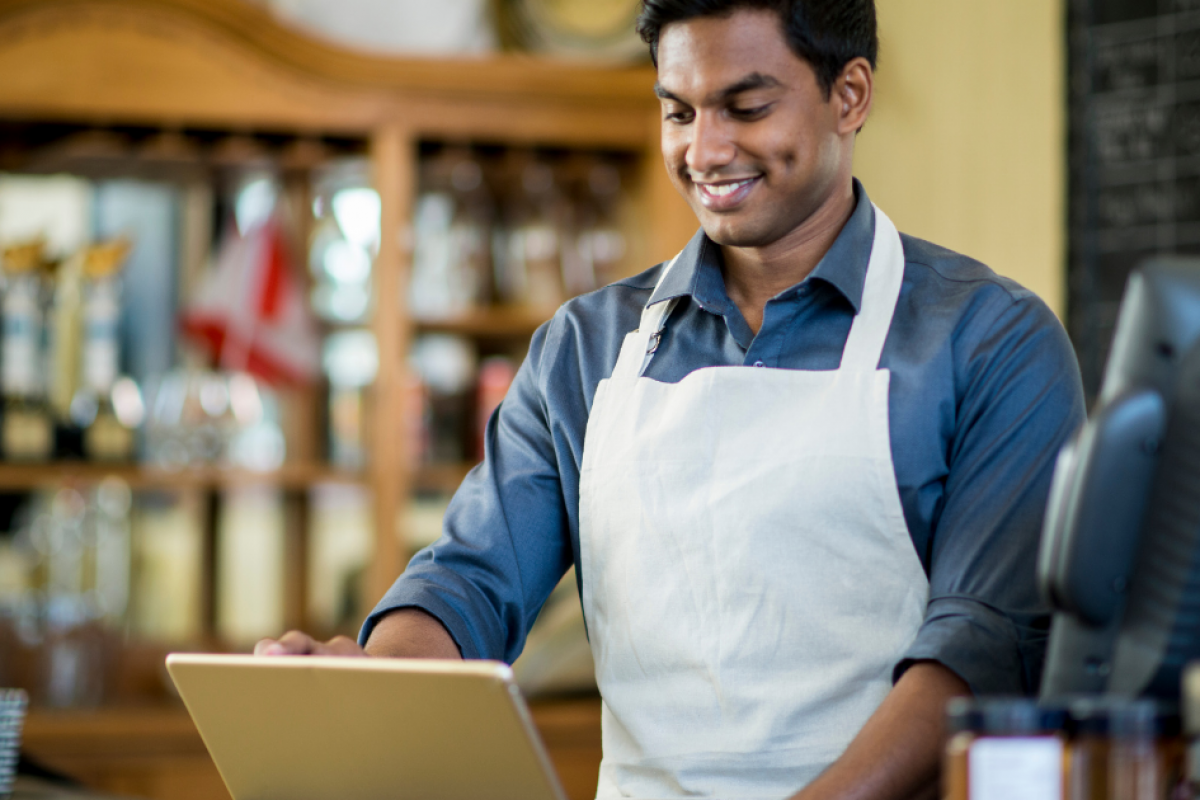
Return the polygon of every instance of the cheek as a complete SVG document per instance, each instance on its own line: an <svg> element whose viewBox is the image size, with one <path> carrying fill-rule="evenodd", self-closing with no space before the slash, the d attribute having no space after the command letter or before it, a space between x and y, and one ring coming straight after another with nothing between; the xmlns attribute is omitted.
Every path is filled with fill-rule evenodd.
<svg viewBox="0 0 1200 800"><path fill-rule="evenodd" d="M674 174L686 165L686 156L688 144L686 136L679 132L664 129L661 141L662 152L667 168Z"/></svg>
<svg viewBox="0 0 1200 800"><path fill-rule="evenodd" d="M782 177L789 181L801 180L806 181L815 173L822 171L832 160L836 161L838 154L837 143L816 135L812 131L799 129L786 136L775 137L769 144L765 144L764 151L770 154L769 158L775 165Z"/></svg>

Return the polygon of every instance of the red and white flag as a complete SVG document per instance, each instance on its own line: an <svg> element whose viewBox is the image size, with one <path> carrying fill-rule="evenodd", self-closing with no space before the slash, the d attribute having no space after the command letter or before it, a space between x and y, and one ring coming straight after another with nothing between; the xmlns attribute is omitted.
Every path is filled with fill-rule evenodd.
<svg viewBox="0 0 1200 800"><path fill-rule="evenodd" d="M320 334L306 303L306 296L293 270L279 220L276 216L242 234L230 225L214 265L181 318L183 333L207 345L220 370L245 371L274 384L305 384L320 375Z"/></svg>

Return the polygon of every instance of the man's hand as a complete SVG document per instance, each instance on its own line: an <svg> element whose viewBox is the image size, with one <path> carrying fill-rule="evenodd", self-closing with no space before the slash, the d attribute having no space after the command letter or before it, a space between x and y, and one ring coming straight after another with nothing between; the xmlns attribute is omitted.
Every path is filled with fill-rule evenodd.
<svg viewBox="0 0 1200 800"><path fill-rule="evenodd" d="M945 705L952 697L970 695L969 687L954 673L937 662L917 662L908 669L840 758L792 800L905 800L935 797L945 733Z"/></svg>
<svg viewBox="0 0 1200 800"><path fill-rule="evenodd" d="M390 613L379 620L364 648L345 636L338 636L324 643L300 631L290 631L278 640L264 639L255 646L254 654L260 656L301 655L336 656L361 656L409 658L460 659L461 655L457 644L439 620L420 609L404 608Z"/></svg>
<svg viewBox="0 0 1200 800"><path fill-rule="evenodd" d="M261 656L300 655L335 656L355 656L364 657L368 654L355 641L343 636L338 636L326 642L321 642L300 631L290 631L277 640L267 638L260 641L255 646L254 655Z"/></svg>

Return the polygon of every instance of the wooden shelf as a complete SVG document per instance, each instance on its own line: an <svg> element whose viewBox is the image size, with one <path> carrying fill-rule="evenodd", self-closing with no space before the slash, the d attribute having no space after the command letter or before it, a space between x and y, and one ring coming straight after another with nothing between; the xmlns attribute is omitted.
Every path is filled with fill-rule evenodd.
<svg viewBox="0 0 1200 800"><path fill-rule="evenodd" d="M325 43L276 22L265 7L240 0L0 0L0 122L14 127L65 124L73 129L141 128L204 138L242 136L311 140L331 149L364 147L380 202L381 236L372 274L379 305L372 324L380 352L368 426L377 448L362 475L337 472L320 465L295 465L268 474L215 470L169 472L138 467L100 467L92 465L0 465L0 489L20 490L72 481L88 485L113 474L139 489L218 488L252 483L299 489L323 480L369 485L377 538L362 590L365 614L407 563L403 531L396 529L413 488L454 489L467 471L464 465L422 470L404 464L402 420L411 418L404 366L414 332L458 333L516 352L550 313L497 308L440 320L413 320L403 303L411 273L413 200L417 196L421 142L436 141L616 151L630 156L628 219L631 265L648 265L672 256L695 233L695 217L672 186L660 160L661 112L653 91L655 70L648 65L621 67L576 64L545 58L503 54L477 58L398 58L368 55ZM19 166L54 148L35 137L23 142L17 131L0 155ZM290 574L301 575L302 556L290 560Z"/></svg>
<svg viewBox="0 0 1200 800"><path fill-rule="evenodd" d="M154 707L56 711L32 710L25 724L22 749L43 764L77 778L92 790L148 797L166 796L199 800L216 800L229 797L200 737L186 711L178 705ZM596 697L531 700L529 707L535 724L570 800L590 800L594 795L601 753L600 700Z"/></svg>
<svg viewBox="0 0 1200 800"><path fill-rule="evenodd" d="M475 467L477 462L464 462L452 464L440 464L424 465L418 469L414 476L413 487L418 491L452 493L457 489L471 469Z"/></svg>
<svg viewBox="0 0 1200 800"><path fill-rule="evenodd" d="M117 29L136 16L147 20L142 27L171 30L170 25L182 21L222 44L227 42L270 59L285 72L329 84L342 91L386 91L469 98L483 97L581 100L595 104L651 101L655 73L648 63L623 66L605 63L514 53L498 53L483 58L469 55L428 57L381 56L321 40L280 21L262 5L199 0L106 0L102 3L74 0L60 0L48 4L40 0L0 0L0 23L21 34L40 22L43 36L47 27L68 28L81 15L98 16L97 6L107 12L100 22Z"/></svg>
<svg viewBox="0 0 1200 800"><path fill-rule="evenodd" d="M648 66L615 67L508 54L485 57L402 58L373 56L319 41L280 24L259 4L223 0L0 0L0 75L0 114L38 120L92 121L101 124L148 124L240 130L293 130L355 136L375 132L389 122L399 122L419 136L539 143L570 143L641 150L657 133L657 102L653 95L654 71Z"/></svg>
<svg viewBox="0 0 1200 800"><path fill-rule="evenodd" d="M52 750L57 754L84 755L91 757L127 755L153 750L207 753L185 708L180 704L158 705L54 710L33 708L28 714L23 733L23 744L36 754ZM548 741L579 740L599 744L600 698L593 696L532 699L527 704L539 730Z"/></svg>
<svg viewBox="0 0 1200 800"><path fill-rule="evenodd" d="M292 464L271 472L257 472L240 469L200 468L172 471L146 466L114 464L110 465L81 462L55 462L38 464L0 463L0 490L23 491L58 485L92 485L109 478L118 478L134 489L150 490L215 489L247 485L265 485L288 489L301 489L319 483L366 484L367 476L361 473L338 469L319 464ZM476 464L472 462L424 465L418 468L413 476L414 487L421 491L453 492Z"/></svg>
<svg viewBox="0 0 1200 800"><path fill-rule="evenodd" d="M476 310L456 316L443 318L418 318L415 322L418 332L450 333L483 338L528 338L550 317L547 313L517 308L494 307Z"/></svg>
<svg viewBox="0 0 1200 800"><path fill-rule="evenodd" d="M516 308L490 308L446 319L412 319L405 303L412 271L412 228L422 142L434 141L612 151L626 154L629 163L628 202L620 219L630 228L628 264L640 268L670 257L695 233L696 219L671 184L659 157L661 113L653 92L654 68L587 66L511 54L474 58L388 58L351 52L302 35L274 21L263 5L235 0L0 0L0 127L9 126L0 160L20 166L70 134L96 126L138 142L156 130L197 139L204 153L227 137L250 136L282 149L280 142L314 140L334 154L364 148L380 203L381 236L372 272L377 308L372 326L379 348L379 368L366 422L374 446L370 464L361 472L337 471L324 464L301 462L267 473L209 468L174 472L143 466L78 463L0 464L0 491L93 485L112 475L137 490L210 490L256 484L293 490L286 507L285 612L288 627L305 626L307 566L315 556L305 537L308 509L300 492L320 482L369 486L375 534L360 601L364 616L408 562L406 510L414 490L452 492L474 464L411 466L405 460L405 423L414 413L404 367L414 333L441 332L473 337L497 352L516 352L551 314ZM228 794L182 707L32 713L24 735L30 754L99 790L162 800L215 800ZM600 756L600 699L531 702L532 713L571 800L593 799ZM161 653L131 654L127 645L122 663L148 665L146 670L124 667L120 699L162 695ZM216 514L206 512L205 549L199 560L204 637L215 636ZM306 167L285 169L300 198ZM33 127L65 128L44 142ZM205 649L221 650L222 642L204 640Z"/></svg>
<svg viewBox="0 0 1200 800"><path fill-rule="evenodd" d="M318 483L356 484L365 482L365 476L360 473L336 469L320 464L289 464L275 471L257 472L242 469L200 468L175 471L136 465L110 465L80 462L58 462L41 464L0 463L0 490L21 491L66 484L92 485L109 478L118 478L134 489L152 490L215 489L249 485L265 485L288 489L302 489Z"/></svg>

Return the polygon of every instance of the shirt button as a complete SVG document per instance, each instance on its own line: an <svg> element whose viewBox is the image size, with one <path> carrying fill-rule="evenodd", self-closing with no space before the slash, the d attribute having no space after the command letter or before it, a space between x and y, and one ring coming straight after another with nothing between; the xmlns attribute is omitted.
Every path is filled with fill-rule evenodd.
<svg viewBox="0 0 1200 800"><path fill-rule="evenodd" d="M765 367L765 365L763 361L760 360L755 362L753 366L756 367Z"/></svg>
<svg viewBox="0 0 1200 800"><path fill-rule="evenodd" d="M802 285L798 290L798 296L803 298L808 296L811 290L808 285Z"/></svg>

